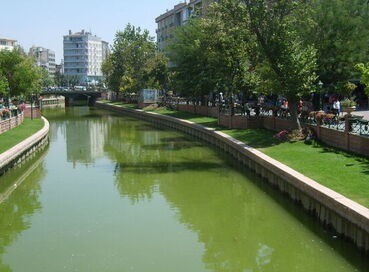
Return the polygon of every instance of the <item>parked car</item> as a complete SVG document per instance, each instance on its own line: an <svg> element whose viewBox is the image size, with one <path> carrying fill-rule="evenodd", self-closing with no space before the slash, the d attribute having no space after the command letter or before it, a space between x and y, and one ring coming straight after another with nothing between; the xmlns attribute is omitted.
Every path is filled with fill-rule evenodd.
<svg viewBox="0 0 369 272"><path fill-rule="evenodd" d="M85 91L88 89L84 86L74 86L74 90L79 91Z"/></svg>

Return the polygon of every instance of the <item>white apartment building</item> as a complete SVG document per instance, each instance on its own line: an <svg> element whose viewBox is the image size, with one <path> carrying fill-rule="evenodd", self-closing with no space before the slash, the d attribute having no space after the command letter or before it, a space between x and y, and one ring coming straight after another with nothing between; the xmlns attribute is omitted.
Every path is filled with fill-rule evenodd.
<svg viewBox="0 0 369 272"><path fill-rule="evenodd" d="M63 36L64 60L64 75L69 76L76 76L80 78L80 84L86 85L95 84L102 80L103 75L101 69L102 63L109 53L109 47L108 43L103 41L97 36L83 30L73 34L71 30L70 30L68 35Z"/></svg>
<svg viewBox="0 0 369 272"><path fill-rule="evenodd" d="M16 46L16 44L17 40L13 40L9 39L0 38L0 50L10 50L10 51L14 49Z"/></svg>
<svg viewBox="0 0 369 272"><path fill-rule="evenodd" d="M55 56L55 52L49 49L37 46L32 46L29 51L29 56L34 58L36 62L37 66L44 68L48 73L50 77L54 77L56 69Z"/></svg>

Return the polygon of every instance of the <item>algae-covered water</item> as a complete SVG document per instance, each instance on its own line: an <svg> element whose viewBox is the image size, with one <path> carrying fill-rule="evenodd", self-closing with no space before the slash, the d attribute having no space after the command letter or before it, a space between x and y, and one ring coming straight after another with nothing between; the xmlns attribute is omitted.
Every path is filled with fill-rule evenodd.
<svg viewBox="0 0 369 272"><path fill-rule="evenodd" d="M49 147L20 167L12 170L0 178L0 271L29 272L87 271L192 272L212 271L217 272L233 271L238 272L277 271L369 271L369 261L352 246L326 231L311 217L250 173L236 165L219 151L181 133L156 127L146 122L87 107L77 107L45 111L51 126Z"/></svg>

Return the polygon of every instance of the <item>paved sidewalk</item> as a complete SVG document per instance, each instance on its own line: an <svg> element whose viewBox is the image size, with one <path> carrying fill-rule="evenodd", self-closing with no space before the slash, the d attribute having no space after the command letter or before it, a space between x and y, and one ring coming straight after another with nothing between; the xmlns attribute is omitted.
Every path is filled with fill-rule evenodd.
<svg viewBox="0 0 369 272"><path fill-rule="evenodd" d="M354 115L363 116L363 119L368 120L369 120L369 110L365 110L367 111L356 111L352 113Z"/></svg>

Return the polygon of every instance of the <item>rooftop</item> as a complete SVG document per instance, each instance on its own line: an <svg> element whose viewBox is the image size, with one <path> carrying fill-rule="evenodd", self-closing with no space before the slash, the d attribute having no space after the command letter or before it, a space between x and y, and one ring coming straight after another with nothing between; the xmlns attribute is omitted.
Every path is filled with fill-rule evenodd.
<svg viewBox="0 0 369 272"><path fill-rule="evenodd" d="M10 39L0 38L1 41L13 42L17 42L17 40Z"/></svg>
<svg viewBox="0 0 369 272"><path fill-rule="evenodd" d="M163 14L156 18L156 23L175 13L179 10L187 6L187 3L185 2L181 3L180 3L174 6L174 8L170 10L168 10Z"/></svg>

